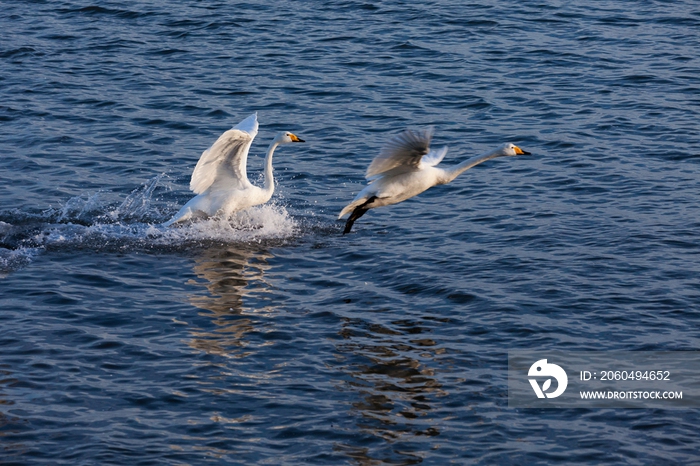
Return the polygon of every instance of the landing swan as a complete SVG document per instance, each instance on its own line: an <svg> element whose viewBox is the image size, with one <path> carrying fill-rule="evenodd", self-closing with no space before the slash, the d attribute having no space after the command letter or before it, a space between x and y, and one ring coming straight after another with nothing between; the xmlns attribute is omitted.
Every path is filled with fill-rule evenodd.
<svg viewBox="0 0 700 466"><path fill-rule="evenodd" d="M366 177L369 181L368 185L358 193L354 200L340 212L339 219L350 213L343 234L349 233L355 221L370 209L398 203L415 196L434 186L449 183L463 172L476 165L496 157L523 155L531 154L510 143L506 143L494 150L466 160L454 166L447 168L436 167L447 153L447 147L431 151L430 146L433 130L431 128L426 130L405 130L389 140L380 153L371 163L366 172Z"/></svg>
<svg viewBox="0 0 700 466"><path fill-rule="evenodd" d="M213 216L229 216L233 213L257 205L266 203L271 197L274 191L274 183L272 163L272 157L277 145L304 141L290 132L282 132L277 135L268 148L265 162L264 181L264 188L252 185L248 180L246 170L248 152L258 130L257 114L253 114L222 134L210 148L203 152L192 174L189 188L197 195L184 205L173 218L163 224L169 226L192 219Z"/></svg>

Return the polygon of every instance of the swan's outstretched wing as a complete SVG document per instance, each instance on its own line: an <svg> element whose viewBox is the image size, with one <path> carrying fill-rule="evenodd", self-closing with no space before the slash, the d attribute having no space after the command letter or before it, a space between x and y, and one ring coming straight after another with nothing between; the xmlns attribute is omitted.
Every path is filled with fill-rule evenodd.
<svg viewBox="0 0 700 466"><path fill-rule="evenodd" d="M437 151L430 151L430 144L433 132L433 127L422 131L416 130L405 130L388 141L379 154L372 162L368 168L365 176L369 179L374 179L385 174L390 171L394 174L420 169L421 163L431 166L437 165L447 152L447 147Z"/></svg>
<svg viewBox="0 0 700 466"><path fill-rule="evenodd" d="M210 148L204 151L192 174L190 188L194 193L199 194L205 191L213 185L221 185L227 189L232 189L248 187L250 184L247 178L246 168L248 152L258 129L257 114L253 114L228 131L224 132Z"/></svg>
<svg viewBox="0 0 700 466"><path fill-rule="evenodd" d="M420 165L431 166L435 166L439 164L443 159L447 153L448 149L448 146L445 146L436 150L432 150L421 159Z"/></svg>

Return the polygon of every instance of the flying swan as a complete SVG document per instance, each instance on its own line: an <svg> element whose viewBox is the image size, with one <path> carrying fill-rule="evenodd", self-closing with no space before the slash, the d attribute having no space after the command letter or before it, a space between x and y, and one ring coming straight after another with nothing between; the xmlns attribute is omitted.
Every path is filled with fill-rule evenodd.
<svg viewBox="0 0 700 466"><path fill-rule="evenodd" d="M165 227L196 218L204 218L215 215L229 217L232 213L257 205L266 203L271 197L274 191L274 183L272 161L273 154L278 145L295 142L306 142L290 132L282 132L277 135L268 148L265 163L263 188L252 185L247 178L246 166L249 149L258 131L257 112L242 121L231 129L223 133L210 148L203 152L192 174L189 188L197 195L184 205L172 219L164 223Z"/></svg>
<svg viewBox="0 0 700 466"><path fill-rule="evenodd" d="M448 184L463 172L481 163L496 157L523 155L531 154L510 143L506 143L494 150L466 160L459 164L444 169L437 166L447 153L447 146L437 150L430 150L430 143L434 129L430 128L425 130L406 130L391 138L367 169L365 177L369 180L369 184L357 194L354 200L340 212L339 219L350 213L343 234L349 233L355 221L370 209L398 203L415 196L436 185Z"/></svg>

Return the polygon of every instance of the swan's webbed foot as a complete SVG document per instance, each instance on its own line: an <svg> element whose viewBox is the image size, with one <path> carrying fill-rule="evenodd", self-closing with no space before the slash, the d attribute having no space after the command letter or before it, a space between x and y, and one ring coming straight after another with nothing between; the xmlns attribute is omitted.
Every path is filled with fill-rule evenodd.
<svg viewBox="0 0 700 466"><path fill-rule="evenodd" d="M368 205L372 203L377 197L372 195L366 202L359 206L355 208L350 216L347 221L344 229L343 234L344 235L350 232L355 221L364 215L369 209Z"/></svg>

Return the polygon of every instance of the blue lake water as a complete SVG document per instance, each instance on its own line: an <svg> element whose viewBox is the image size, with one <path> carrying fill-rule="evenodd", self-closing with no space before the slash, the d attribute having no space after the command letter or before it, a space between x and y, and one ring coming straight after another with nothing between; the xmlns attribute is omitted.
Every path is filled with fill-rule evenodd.
<svg viewBox="0 0 700 466"><path fill-rule="evenodd" d="M9 465L296 464L688 464L700 462L700 411L640 409L512 409L507 403L508 350L699 350L700 342L700 5L690 1L495 2L315 1L292 2L17 0L0 2L0 275L0 463ZM264 150L278 130L293 131L308 142L279 148L274 159L277 189L271 204L232 217L169 230L159 226L190 198L189 177L200 155L221 133L257 110L261 127L249 159L249 177L260 185ZM511 141L533 156L491 160L403 204L369 211L345 237L337 214L364 185L364 170L386 140L404 128L435 127L434 145L450 145L444 166Z"/></svg>

